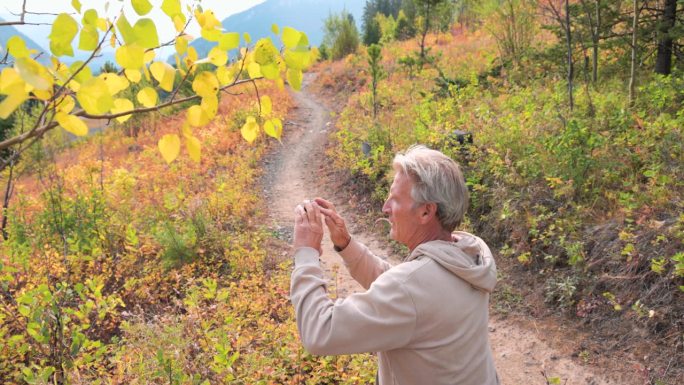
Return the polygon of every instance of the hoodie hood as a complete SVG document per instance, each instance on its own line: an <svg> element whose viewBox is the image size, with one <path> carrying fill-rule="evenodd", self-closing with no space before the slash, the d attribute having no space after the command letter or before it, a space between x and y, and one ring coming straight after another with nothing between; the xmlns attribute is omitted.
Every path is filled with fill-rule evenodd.
<svg viewBox="0 0 684 385"><path fill-rule="evenodd" d="M430 258L455 275L459 277L478 289L491 293L495 286L497 278L495 261L489 248L483 240L469 233L457 231L453 233L455 242L441 241L437 240L424 243L415 248L405 261L409 261L422 257Z"/></svg>

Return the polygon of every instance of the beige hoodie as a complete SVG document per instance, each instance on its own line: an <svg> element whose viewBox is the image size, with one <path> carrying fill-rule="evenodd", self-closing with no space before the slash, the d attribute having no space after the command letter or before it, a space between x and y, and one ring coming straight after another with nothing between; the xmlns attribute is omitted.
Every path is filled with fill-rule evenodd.
<svg viewBox="0 0 684 385"><path fill-rule="evenodd" d="M455 232L458 242L432 241L420 245L400 264L394 267L374 255L364 246L354 240L340 253L353 277L368 290L333 302L327 295L324 274L320 266L318 250L310 248L300 248L295 251L295 266L291 282L291 299L295 307L297 323L304 347L313 354L325 355L378 352L380 384L423 385L494 385L499 384L488 340L488 300L496 282L496 267L490 250L480 238L464 232Z"/></svg>

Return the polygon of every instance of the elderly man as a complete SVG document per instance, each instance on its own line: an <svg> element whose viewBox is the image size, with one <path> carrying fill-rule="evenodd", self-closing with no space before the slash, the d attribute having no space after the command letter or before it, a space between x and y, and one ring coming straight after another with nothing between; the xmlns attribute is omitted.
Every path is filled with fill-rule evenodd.
<svg viewBox="0 0 684 385"><path fill-rule="evenodd" d="M414 146L404 154L398 154L393 161L395 176L383 210L391 225L390 238L407 246L411 252L399 265L392 267L350 236L344 222L330 202L320 198L312 202L307 201L295 208L294 247L295 266L291 280L291 298L296 311L297 324L304 347L313 354L325 355L378 352L380 384L443 385L493 385L499 383L490 348L488 336L488 300L496 282L496 268L491 252L480 238L465 232L452 232L461 223L468 204L468 192L458 164L442 153L422 146ZM323 234L323 217L335 248L339 252L351 274L367 291L333 302L327 295L324 273L319 263L320 247Z"/></svg>

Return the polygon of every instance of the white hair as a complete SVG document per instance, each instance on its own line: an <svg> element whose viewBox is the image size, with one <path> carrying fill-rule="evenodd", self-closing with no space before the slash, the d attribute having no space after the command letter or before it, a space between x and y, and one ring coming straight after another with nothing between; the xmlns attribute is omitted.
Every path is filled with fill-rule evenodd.
<svg viewBox="0 0 684 385"><path fill-rule="evenodd" d="M453 160L439 151L433 150L421 145L413 145L403 154L398 152L393 161L393 167L396 172L402 172L411 177L414 183L411 195L416 204L433 203L437 204L437 216L441 225L445 230L452 231L461 223L468 207L469 193L462 173L458 164Z"/></svg>

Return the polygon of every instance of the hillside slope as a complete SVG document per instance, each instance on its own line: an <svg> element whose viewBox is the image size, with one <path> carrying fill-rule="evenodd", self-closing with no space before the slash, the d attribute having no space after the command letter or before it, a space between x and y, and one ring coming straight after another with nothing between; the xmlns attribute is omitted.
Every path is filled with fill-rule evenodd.
<svg viewBox="0 0 684 385"><path fill-rule="evenodd" d="M501 279L492 302L497 312L525 315L530 323L557 318L567 330L580 330L564 343L574 356L596 364L615 359L630 363L628 370L645 381L679 384L684 380L684 220L684 149L671 143L682 143L681 76L665 79L644 75L639 102L631 111L621 80L606 78L600 85L576 91L576 108L571 112L564 106L566 89L561 76L563 65L544 61L542 54L518 69L500 65L496 43L486 31L455 28L451 33L427 37L434 61L420 68L416 63L418 44L415 39L384 45L380 64L386 76L379 81L374 119L367 58L363 49L339 62L322 64L315 87L341 107L330 153L335 166L357 187L359 197L372 197L369 210L378 211L390 183L387 172L394 154L418 142L444 151L462 164L471 192L471 205L466 228L483 237L496 250ZM474 144L459 144L455 130L471 133Z"/></svg>

